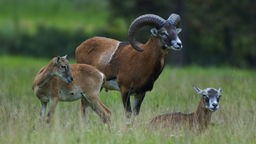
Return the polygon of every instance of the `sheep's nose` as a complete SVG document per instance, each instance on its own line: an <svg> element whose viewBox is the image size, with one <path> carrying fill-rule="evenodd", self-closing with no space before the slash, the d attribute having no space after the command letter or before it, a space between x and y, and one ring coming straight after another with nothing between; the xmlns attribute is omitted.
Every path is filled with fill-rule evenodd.
<svg viewBox="0 0 256 144"><path fill-rule="evenodd" d="M73 77L71 77L70 80L71 83L73 81Z"/></svg>
<svg viewBox="0 0 256 144"><path fill-rule="evenodd" d="M219 105L216 103L214 103L211 105L215 108Z"/></svg>
<svg viewBox="0 0 256 144"><path fill-rule="evenodd" d="M172 40L171 42L174 49L175 50L181 50L183 46L182 47L182 43L180 39L179 38L178 36L176 39L177 40Z"/></svg>
<svg viewBox="0 0 256 144"><path fill-rule="evenodd" d="M68 83L71 83L73 81L73 77L69 77L68 79Z"/></svg>
<svg viewBox="0 0 256 144"><path fill-rule="evenodd" d="M184 47L182 45L182 43L177 43L177 44L180 48Z"/></svg>

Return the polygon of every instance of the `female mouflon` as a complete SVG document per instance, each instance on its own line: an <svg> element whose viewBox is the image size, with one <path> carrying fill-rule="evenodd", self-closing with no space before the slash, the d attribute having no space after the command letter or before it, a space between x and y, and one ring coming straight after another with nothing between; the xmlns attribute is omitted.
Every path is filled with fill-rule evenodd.
<svg viewBox="0 0 256 144"><path fill-rule="evenodd" d="M40 110L41 121L43 121L46 108L48 101L50 104L48 115L47 122L50 122L52 116L55 110L56 104L57 106L58 101L73 101L81 99L81 108L82 116L85 120L86 116L86 109L90 106L99 116L103 121L105 123L110 124L110 119L111 113L109 109L102 103L98 96L103 83L104 83L104 74L99 71L95 68L91 66L84 64L72 64L70 65L68 59L67 61L66 55L62 57L55 57L49 62L47 66L43 67L37 74L33 82L32 88L35 94L41 102L41 112Z"/></svg>
<svg viewBox="0 0 256 144"><path fill-rule="evenodd" d="M219 102L221 95L221 89L209 88L203 89L202 91L199 87L194 87L195 92L201 96L201 99L199 103L195 112L187 114L179 112L172 113L168 113L157 116L151 120L151 125L155 127L162 127L160 128L169 127L174 127L176 128L182 126L189 126L189 128L198 129L199 131L204 129L207 128L210 122L212 113L216 111L219 107Z"/></svg>

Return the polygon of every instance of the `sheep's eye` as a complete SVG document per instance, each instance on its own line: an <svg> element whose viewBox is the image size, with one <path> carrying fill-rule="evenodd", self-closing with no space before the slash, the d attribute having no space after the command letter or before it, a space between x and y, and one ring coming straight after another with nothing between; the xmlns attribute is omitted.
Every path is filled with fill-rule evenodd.
<svg viewBox="0 0 256 144"><path fill-rule="evenodd" d="M201 95L205 98L208 98L208 96L206 95Z"/></svg>
<svg viewBox="0 0 256 144"><path fill-rule="evenodd" d="M217 98L217 102L219 102L221 96L220 94Z"/></svg>
<svg viewBox="0 0 256 144"><path fill-rule="evenodd" d="M168 33L165 31L160 31L159 34L159 36L164 37L168 37Z"/></svg>
<svg viewBox="0 0 256 144"><path fill-rule="evenodd" d="M209 97L207 95L203 95L203 99L204 98L206 102L209 102Z"/></svg>
<svg viewBox="0 0 256 144"><path fill-rule="evenodd" d="M160 36L165 38L169 36L165 33L160 33Z"/></svg>

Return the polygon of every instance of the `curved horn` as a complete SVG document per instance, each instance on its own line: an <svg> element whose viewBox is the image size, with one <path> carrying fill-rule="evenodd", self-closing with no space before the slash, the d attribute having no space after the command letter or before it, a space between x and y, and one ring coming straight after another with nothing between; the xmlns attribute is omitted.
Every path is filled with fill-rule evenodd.
<svg viewBox="0 0 256 144"><path fill-rule="evenodd" d="M157 27L155 28L159 29L165 24L166 20L165 20L159 16L152 14L146 14L141 16L140 16L135 19L131 24L128 32L128 39L132 47L138 51L143 51L143 49L136 45L136 41L135 36L136 32L141 28L148 25L150 26Z"/></svg>
<svg viewBox="0 0 256 144"><path fill-rule="evenodd" d="M168 21L172 24L178 27L180 25L180 21L181 19L179 15L174 13L172 14L171 14L167 20Z"/></svg>

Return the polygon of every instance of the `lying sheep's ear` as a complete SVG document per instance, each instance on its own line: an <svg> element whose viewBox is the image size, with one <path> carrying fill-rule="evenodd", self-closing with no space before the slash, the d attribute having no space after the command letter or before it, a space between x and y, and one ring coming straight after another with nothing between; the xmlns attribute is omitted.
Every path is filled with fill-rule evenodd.
<svg viewBox="0 0 256 144"><path fill-rule="evenodd" d="M217 88L219 89L217 90L219 94L223 91L222 90L221 88Z"/></svg>
<svg viewBox="0 0 256 144"><path fill-rule="evenodd" d="M197 94L201 94L202 92L203 91L199 88L195 86L193 86L193 88Z"/></svg>
<svg viewBox="0 0 256 144"><path fill-rule="evenodd" d="M152 28L150 31L153 36L156 37L158 36L158 30L156 28Z"/></svg>

